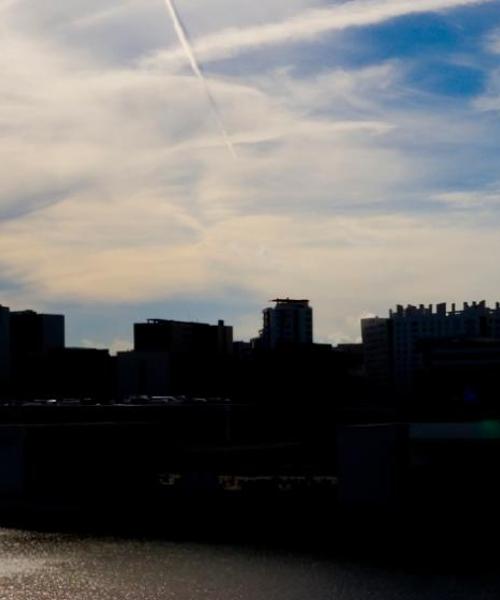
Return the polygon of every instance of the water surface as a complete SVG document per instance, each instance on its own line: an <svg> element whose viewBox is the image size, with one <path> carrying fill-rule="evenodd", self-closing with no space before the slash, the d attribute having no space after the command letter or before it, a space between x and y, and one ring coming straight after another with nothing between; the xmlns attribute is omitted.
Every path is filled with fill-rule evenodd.
<svg viewBox="0 0 500 600"><path fill-rule="evenodd" d="M343 559L322 553L315 556L314 548L301 552L232 545L151 540L88 537L65 534L38 533L19 530L0 529L0 600L161 600L331 600L446 599L497 599L500 582L500 576L494 571L453 569L449 564L427 568L417 565L401 568L379 561Z"/></svg>

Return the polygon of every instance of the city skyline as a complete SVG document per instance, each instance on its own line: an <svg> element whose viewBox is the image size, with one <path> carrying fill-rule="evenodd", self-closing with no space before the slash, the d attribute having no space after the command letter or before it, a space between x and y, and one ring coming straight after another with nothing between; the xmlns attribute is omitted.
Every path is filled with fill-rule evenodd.
<svg viewBox="0 0 500 600"><path fill-rule="evenodd" d="M353 339L326 339L316 333L316 326L312 324L312 313L316 314L316 308L309 299L294 299L287 297L268 300L266 305L262 304L257 315L257 328L246 337L239 334L229 318L228 325L234 332L234 341L247 343L266 339L270 334L269 316L279 307L284 308L289 304L292 312L302 311L304 307L311 316L305 332L294 331L298 324L292 325L294 341L301 339L303 343L326 344L333 346L348 344L363 344L363 321L375 321L386 322L401 313L432 315L430 317L444 316L464 313L471 310L499 311L500 301L489 302L483 299L452 301L446 300L434 303L394 302L379 313L362 316L358 323L358 335ZM128 339L119 340L119 345L106 345L102 343L94 343L87 337L77 341L71 334L71 326L72 316L61 311L56 311L65 321L65 332L66 346L74 348L78 347L109 350L112 354L132 350L134 346L134 326L140 322L159 322L213 326L209 324L224 323L227 319L227 314L217 314L212 317L204 318L190 312L188 318L180 319L160 309L158 313L138 316L134 321L128 321ZM43 315L43 311L38 307L31 306L27 307L8 306L0 302L0 311L24 315ZM284 323L291 319L286 317ZM274 346L267 341L266 345ZM100 318L107 318L104 314ZM270 306L274 302L274 307Z"/></svg>
<svg viewBox="0 0 500 600"><path fill-rule="evenodd" d="M220 0L207 6L192 0L179 0L176 4L239 157L229 158L202 90L192 75L162 1L70 0L60 7L26 0L1 1L0 151L2 158L0 201L0 291L4 305L68 314L68 340L71 344L120 348L130 343L129 323L156 315L182 320L214 321L222 314L244 340L256 334L266 299L279 295L310 298L315 310L315 339L334 343L358 339L360 318L385 312L393 304L475 298L496 299L495 257L500 252L498 201L500 2L493 0L353 0L343 3L319 0L271 0L263 6Z"/></svg>

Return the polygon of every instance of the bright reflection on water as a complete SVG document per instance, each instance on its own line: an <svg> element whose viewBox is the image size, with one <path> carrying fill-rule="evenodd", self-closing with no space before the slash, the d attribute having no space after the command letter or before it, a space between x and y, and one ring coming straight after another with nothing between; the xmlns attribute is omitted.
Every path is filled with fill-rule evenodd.
<svg viewBox="0 0 500 600"><path fill-rule="evenodd" d="M434 573L367 565L329 558L239 547L154 541L127 541L110 538L83 538L67 535L40 534L13 530L0 530L0 600L169 600L310 600L334 600L443 599L498 598L499 575Z"/></svg>

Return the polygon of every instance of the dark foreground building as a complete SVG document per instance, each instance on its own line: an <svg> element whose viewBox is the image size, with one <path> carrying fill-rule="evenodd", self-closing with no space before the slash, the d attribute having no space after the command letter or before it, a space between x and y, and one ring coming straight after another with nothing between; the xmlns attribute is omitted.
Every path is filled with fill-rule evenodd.
<svg viewBox="0 0 500 600"><path fill-rule="evenodd" d="M228 354L232 352L233 332L232 327L226 326L221 319L217 325L193 322L185 322L161 319L149 319L146 323L134 323L134 350L141 352L166 352L174 354L200 353L211 354L211 353Z"/></svg>
<svg viewBox="0 0 500 600"><path fill-rule="evenodd" d="M459 311L453 303L449 311L445 302L436 306L399 306L386 318L371 318L362 320L362 332L367 374L372 386L383 394L393 394L399 402L404 401L404 407L416 414L448 413L450 417L464 411L471 414L475 411L493 411L498 415L500 404L497 391L496 375L500 367L500 303L492 308L482 302L463 303L463 308Z"/></svg>
<svg viewBox="0 0 500 600"><path fill-rule="evenodd" d="M64 350L65 341L65 320L63 315L43 314L29 310L25 311L10 311L8 318L8 323L4 323L4 332L8 332L9 364L7 395L19 400L31 399L44 392L45 384L41 381L46 379L45 365L51 352Z"/></svg>
<svg viewBox="0 0 500 600"><path fill-rule="evenodd" d="M119 353L117 357L117 383L118 397L122 399L132 396L160 396L169 395L208 396L219 396L227 393L228 385L228 370L233 348L233 329L221 320L216 325L161 319L149 319L146 323L134 323L134 351Z"/></svg>

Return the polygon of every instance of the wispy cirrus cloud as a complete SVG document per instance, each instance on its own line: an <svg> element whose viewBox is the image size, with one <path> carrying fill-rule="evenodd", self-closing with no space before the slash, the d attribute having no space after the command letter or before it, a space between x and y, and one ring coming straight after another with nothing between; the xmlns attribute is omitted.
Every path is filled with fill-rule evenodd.
<svg viewBox="0 0 500 600"><path fill-rule="evenodd" d="M95 26L109 21L133 8L137 7L140 1L141 0L130 0L126 1L124 0L118 4L117 4L95 11L86 14L78 17L70 21L67 25L76 28L83 28Z"/></svg>
<svg viewBox="0 0 500 600"><path fill-rule="evenodd" d="M485 187L485 189L477 189L454 191L450 191L438 194L433 198L436 202L444 204L454 209L461 210L472 210L476 211L481 210L485 211L497 210L500 208L500 186L498 184Z"/></svg>
<svg viewBox="0 0 500 600"><path fill-rule="evenodd" d="M8 10L9 9L20 2L20 0L0 0L0 11Z"/></svg>
<svg viewBox="0 0 500 600"><path fill-rule="evenodd" d="M313 39L329 32L341 30L352 27L359 27L378 24L387 20L408 15L427 12L443 11L455 8L485 4L496 0L352 0L329 8L319 9L310 9L283 21L245 28L241 27L225 29L217 33L208 35L195 41L194 50L197 56L206 61L226 58L252 49ZM145 66L166 66L178 64L184 54L179 50L165 50L148 57L141 62Z"/></svg>
<svg viewBox="0 0 500 600"><path fill-rule="evenodd" d="M500 28L495 28L486 35L484 42L484 46L487 51L496 54L500 54Z"/></svg>

